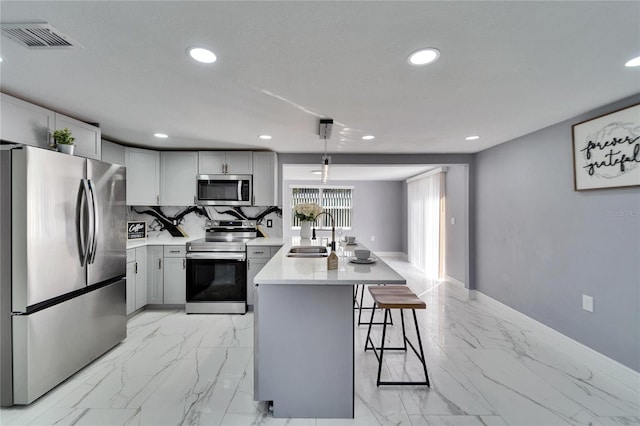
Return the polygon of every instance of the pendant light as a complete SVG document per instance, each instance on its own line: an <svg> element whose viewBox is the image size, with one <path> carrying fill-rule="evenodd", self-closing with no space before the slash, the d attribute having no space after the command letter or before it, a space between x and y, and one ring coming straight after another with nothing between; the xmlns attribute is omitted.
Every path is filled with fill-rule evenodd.
<svg viewBox="0 0 640 426"><path fill-rule="evenodd" d="M327 142L325 138L325 153L323 157L323 161L321 165L321 181L324 185L328 182L329 176L329 165L330 157L327 156Z"/></svg>
<svg viewBox="0 0 640 426"><path fill-rule="evenodd" d="M320 119L319 132L320 138L324 140L324 156L322 157L321 172L321 183L326 184L329 178L329 174L330 156L327 155L327 141L330 137L333 123L333 119Z"/></svg>

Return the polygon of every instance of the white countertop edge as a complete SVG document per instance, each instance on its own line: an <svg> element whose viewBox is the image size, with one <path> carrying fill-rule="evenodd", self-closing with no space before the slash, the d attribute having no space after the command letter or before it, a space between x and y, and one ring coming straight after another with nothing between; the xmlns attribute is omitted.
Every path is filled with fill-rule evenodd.
<svg viewBox="0 0 640 426"><path fill-rule="evenodd" d="M285 244L284 238L280 237L260 237L249 241L245 244L248 246L281 246Z"/></svg>
<svg viewBox="0 0 640 426"><path fill-rule="evenodd" d="M326 267L326 258L288 258L287 254L290 248L297 245L318 245L316 241L308 241L293 240L292 243L285 243L283 248L277 252L254 278L254 284L258 285L346 285L351 286L361 284L406 284L406 279L399 274L376 255L376 262L372 264L360 265L349 262L344 256L339 259L339 269L328 271ZM359 244L347 251L349 252L356 249L367 249L364 245ZM364 272L362 266L366 267Z"/></svg>

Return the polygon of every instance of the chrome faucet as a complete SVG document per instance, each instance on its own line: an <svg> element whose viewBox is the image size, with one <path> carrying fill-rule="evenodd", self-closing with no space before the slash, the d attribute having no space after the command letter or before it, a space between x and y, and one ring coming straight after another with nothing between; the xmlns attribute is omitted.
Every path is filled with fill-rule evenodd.
<svg viewBox="0 0 640 426"><path fill-rule="evenodd" d="M332 251L336 251L335 234L335 221L334 217L328 212L324 211L320 213L314 218L314 223L312 239L316 239L316 231L315 224L318 217L324 214L325 214L331 218L332 228L331 247Z"/></svg>

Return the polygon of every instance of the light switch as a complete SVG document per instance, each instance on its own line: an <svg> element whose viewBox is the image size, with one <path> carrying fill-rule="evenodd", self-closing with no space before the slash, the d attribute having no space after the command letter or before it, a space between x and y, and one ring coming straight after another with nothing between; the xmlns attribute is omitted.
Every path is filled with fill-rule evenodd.
<svg viewBox="0 0 640 426"><path fill-rule="evenodd" d="M450 221L451 223L451 225L455 225L456 221L455 217L451 217Z"/></svg>
<svg viewBox="0 0 640 426"><path fill-rule="evenodd" d="M585 310L589 312L594 312L594 301L593 297L587 295L583 295L582 298L582 304L583 310Z"/></svg>

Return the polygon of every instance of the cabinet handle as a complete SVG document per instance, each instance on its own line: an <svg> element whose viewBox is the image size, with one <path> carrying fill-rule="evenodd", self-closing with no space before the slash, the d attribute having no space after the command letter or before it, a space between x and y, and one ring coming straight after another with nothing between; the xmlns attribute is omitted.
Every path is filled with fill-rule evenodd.
<svg viewBox="0 0 640 426"><path fill-rule="evenodd" d="M250 270L250 259L247 259L247 270Z"/></svg>
<svg viewBox="0 0 640 426"><path fill-rule="evenodd" d="M138 271L138 264L136 261L135 266L135 272L137 275Z"/></svg>
<svg viewBox="0 0 640 426"><path fill-rule="evenodd" d="M265 252L263 251L256 251L253 253L258 254L262 254Z"/></svg>
<svg viewBox="0 0 640 426"><path fill-rule="evenodd" d="M180 253L180 251L178 250L169 250L170 253Z"/></svg>
<svg viewBox="0 0 640 426"><path fill-rule="evenodd" d="M161 265L162 259L158 259L158 269L161 269L162 267Z"/></svg>
<svg viewBox="0 0 640 426"><path fill-rule="evenodd" d="M157 195L156 198L157 199L156 203L159 204L160 204L159 201L159 195Z"/></svg>
<svg viewBox="0 0 640 426"><path fill-rule="evenodd" d="M183 269L186 269L186 259L183 259Z"/></svg>

